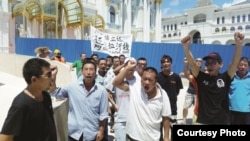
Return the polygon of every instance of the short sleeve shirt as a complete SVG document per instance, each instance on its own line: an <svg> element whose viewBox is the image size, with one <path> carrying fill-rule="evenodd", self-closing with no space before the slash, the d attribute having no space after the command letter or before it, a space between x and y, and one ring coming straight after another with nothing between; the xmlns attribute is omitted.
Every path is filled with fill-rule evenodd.
<svg viewBox="0 0 250 141"><path fill-rule="evenodd" d="M198 112L198 117L197 122L205 124L226 124L228 123L229 105L228 94L230 86L232 80L228 74L227 72L222 73L217 76L208 76L210 75L203 72L201 70L196 78L195 78L197 82L198 88L199 105Z"/></svg>
<svg viewBox="0 0 250 141"><path fill-rule="evenodd" d="M43 93L44 97L44 101L40 102L30 97L23 92L18 95L15 98L8 112L8 114L3 126L1 133L3 134L14 135L14 141L55 141L57 140L56 135L56 128L54 122L52 105L50 96L49 94L45 92Z"/></svg>

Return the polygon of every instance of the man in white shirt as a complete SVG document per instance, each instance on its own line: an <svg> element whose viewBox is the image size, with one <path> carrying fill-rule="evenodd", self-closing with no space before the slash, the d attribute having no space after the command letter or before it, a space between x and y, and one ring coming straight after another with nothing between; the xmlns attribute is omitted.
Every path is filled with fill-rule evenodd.
<svg viewBox="0 0 250 141"><path fill-rule="evenodd" d="M166 93L160 86L157 82L157 75L158 73L156 69L152 67L145 68L141 76L141 80L135 77L134 81L130 81L128 84L124 79L126 74L134 70L136 66L136 60L130 60L124 68L115 78L113 82L114 86L115 86L123 90L130 90L130 102L127 121L126 126L126 131L128 139L132 141L134 140L143 141L159 141L160 138L161 122L163 122L164 132L164 141L169 141L169 136L170 122L169 117L171 114L171 110L169 101L168 97Z"/></svg>

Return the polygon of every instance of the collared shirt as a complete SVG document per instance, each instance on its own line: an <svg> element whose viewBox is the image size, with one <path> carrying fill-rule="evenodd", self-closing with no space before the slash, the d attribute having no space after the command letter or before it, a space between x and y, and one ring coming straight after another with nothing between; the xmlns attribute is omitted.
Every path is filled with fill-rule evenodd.
<svg viewBox="0 0 250 141"><path fill-rule="evenodd" d="M171 114L170 102L168 96L158 83L157 84L157 93L158 93L154 98L150 99L147 98L147 95L141 87L141 83L136 80L138 78L135 78L134 81L130 81L129 83L130 97L130 103L129 112L127 120L126 129L127 134L132 138L136 140L143 141L156 141L160 139L160 132L161 128L162 117L169 117Z"/></svg>
<svg viewBox="0 0 250 141"><path fill-rule="evenodd" d="M99 129L99 125L100 121L101 121L108 118L108 113L107 109L108 105L108 99L106 89L98 83L97 83L92 87L90 91L87 91L84 86L83 81L78 81L74 83L67 86L63 88L59 88L54 92L53 92L52 96L56 96L56 98L68 98L69 102L68 124L68 128L69 136L70 136L75 139L78 140L83 133L84 140L94 140Z"/></svg>
<svg viewBox="0 0 250 141"><path fill-rule="evenodd" d="M241 78L236 74L235 73L234 79L230 86L229 97L229 106L230 110L234 111L243 112L250 112L250 72L249 72L242 78Z"/></svg>
<svg viewBox="0 0 250 141"><path fill-rule="evenodd" d="M105 76L106 76L104 79L104 86L107 87L105 86L109 85L110 82L111 84L115 76L115 73L113 71L113 67L111 67L107 72ZM112 89L111 91L113 91Z"/></svg>

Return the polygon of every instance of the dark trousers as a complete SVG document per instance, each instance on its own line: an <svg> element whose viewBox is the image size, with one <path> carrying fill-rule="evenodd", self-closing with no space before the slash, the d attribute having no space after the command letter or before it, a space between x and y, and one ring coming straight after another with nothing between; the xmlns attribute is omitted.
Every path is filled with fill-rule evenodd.
<svg viewBox="0 0 250 141"><path fill-rule="evenodd" d="M83 139L83 135L80 135L82 136L78 139L80 140L76 140L69 136L68 137L68 141L82 141Z"/></svg>
<svg viewBox="0 0 250 141"><path fill-rule="evenodd" d="M126 136L128 141L139 141L132 138L127 134Z"/></svg>
<svg viewBox="0 0 250 141"><path fill-rule="evenodd" d="M250 125L250 112L242 112L230 111L230 124L235 125Z"/></svg>

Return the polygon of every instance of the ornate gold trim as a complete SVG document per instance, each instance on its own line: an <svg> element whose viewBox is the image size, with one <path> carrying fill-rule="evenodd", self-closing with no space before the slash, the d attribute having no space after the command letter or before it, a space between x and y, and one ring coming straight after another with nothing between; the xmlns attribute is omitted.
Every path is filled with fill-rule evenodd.
<svg viewBox="0 0 250 141"><path fill-rule="evenodd" d="M161 4L162 2L162 0L155 0L155 2Z"/></svg>

